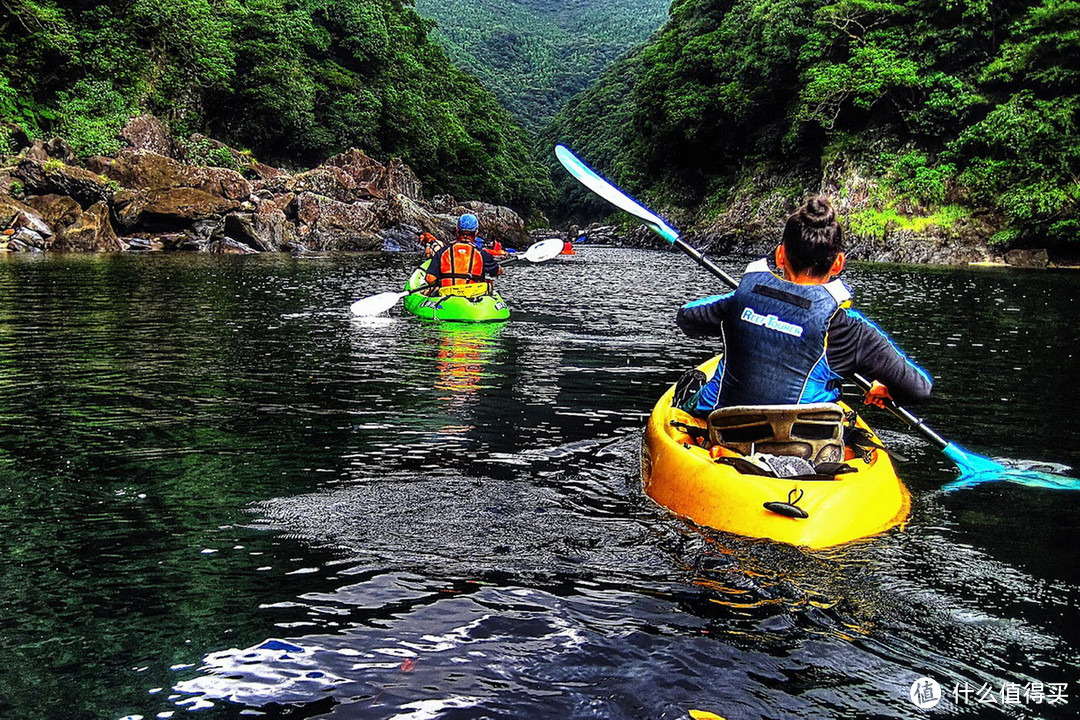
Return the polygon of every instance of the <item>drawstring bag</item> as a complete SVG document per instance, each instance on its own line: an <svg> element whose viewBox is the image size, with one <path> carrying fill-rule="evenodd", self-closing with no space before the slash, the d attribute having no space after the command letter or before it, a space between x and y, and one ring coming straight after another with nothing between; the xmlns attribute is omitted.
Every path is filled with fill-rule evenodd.
<svg viewBox="0 0 1080 720"><path fill-rule="evenodd" d="M795 456L769 454L752 452L743 459L762 469L772 476L780 478L788 478L818 474L815 466L805 459Z"/></svg>

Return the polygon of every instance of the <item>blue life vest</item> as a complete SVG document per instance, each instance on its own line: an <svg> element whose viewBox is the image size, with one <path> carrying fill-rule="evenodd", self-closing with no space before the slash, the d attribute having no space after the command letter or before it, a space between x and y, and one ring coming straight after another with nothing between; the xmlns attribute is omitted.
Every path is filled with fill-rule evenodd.
<svg viewBox="0 0 1080 720"><path fill-rule="evenodd" d="M839 396L839 376L830 369L826 361L826 336L832 317L851 296L849 289L839 280L820 285L801 285L784 280L771 272L765 259L749 265L727 308L723 325L725 356L719 375L719 395L716 407L743 405L791 404L835 401Z"/></svg>

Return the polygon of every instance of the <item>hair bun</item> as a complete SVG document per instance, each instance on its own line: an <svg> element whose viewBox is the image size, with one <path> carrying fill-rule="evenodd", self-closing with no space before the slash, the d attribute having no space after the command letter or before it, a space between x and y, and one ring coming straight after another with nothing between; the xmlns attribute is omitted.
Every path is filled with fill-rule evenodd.
<svg viewBox="0 0 1080 720"><path fill-rule="evenodd" d="M807 201L804 210L804 217L807 225L816 228L823 228L835 222L836 214L834 209L828 199L823 196L814 196Z"/></svg>

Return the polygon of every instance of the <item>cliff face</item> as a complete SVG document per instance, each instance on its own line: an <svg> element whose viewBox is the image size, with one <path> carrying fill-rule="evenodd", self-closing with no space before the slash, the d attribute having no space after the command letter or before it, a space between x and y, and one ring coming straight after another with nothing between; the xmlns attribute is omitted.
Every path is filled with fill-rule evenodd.
<svg viewBox="0 0 1080 720"><path fill-rule="evenodd" d="M690 233L711 249L735 250L752 254L766 254L776 247L785 218L811 193L821 193L832 200L845 231L845 245L850 259L883 262L945 264L967 264L971 262L1004 262L1003 249L995 249L986 242L999 228L1001 219L988 214L973 216L964 213L953 216L939 209L936 213L914 206L882 210L878 203L882 193L879 182L865 167L855 163L836 162L812 183L789 176L763 175L736 191L732 200L714 208L703 207L698 219L690 221ZM793 195L792 188L804 185L813 189Z"/></svg>
<svg viewBox="0 0 1080 720"><path fill-rule="evenodd" d="M954 3L808 3L801 0L686 0L672 4L670 21L643 47L610 68L593 86L570 101L544 132L545 142L566 144L607 177L687 229L748 243L751 236L772 232L784 215L811 193L828 192L842 208L856 252L874 259L979 262L1011 250L1044 250L1051 259L1080 255L1080 129L1075 122L1080 106L1080 75L1074 60L1080 47L1077 4L1038 0L1002 4ZM579 207L606 214L558 172L550 159L562 202L553 214L578 219Z"/></svg>

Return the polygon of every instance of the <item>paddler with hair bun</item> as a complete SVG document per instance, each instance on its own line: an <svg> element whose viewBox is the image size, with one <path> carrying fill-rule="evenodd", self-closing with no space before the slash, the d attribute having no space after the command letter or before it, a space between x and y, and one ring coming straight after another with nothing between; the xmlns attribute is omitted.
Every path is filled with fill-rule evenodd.
<svg viewBox="0 0 1080 720"><path fill-rule="evenodd" d="M843 234L831 202L824 196L813 196L786 220L781 242L774 252L779 275L771 271L766 257L750 264L735 291L686 303L678 312L676 322L688 336L721 336L725 354L713 377L707 380L698 370L698 389L680 402L678 407L702 419L719 407L835 402L839 398L841 379L859 373L873 381L864 402L882 407L891 399L902 405L927 398L933 381L924 370L910 360L887 334L851 306L851 290L838 277L844 269Z"/></svg>

